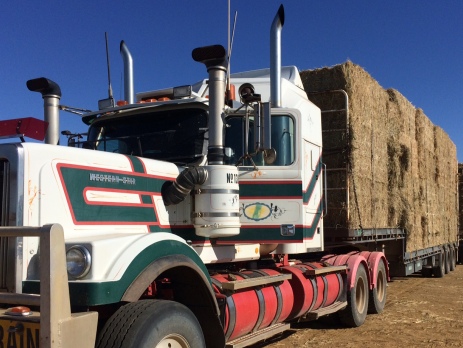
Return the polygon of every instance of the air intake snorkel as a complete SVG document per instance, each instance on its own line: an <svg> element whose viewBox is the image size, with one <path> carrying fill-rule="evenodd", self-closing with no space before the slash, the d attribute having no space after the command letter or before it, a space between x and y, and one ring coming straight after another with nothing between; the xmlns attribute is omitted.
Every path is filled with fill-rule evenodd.
<svg viewBox="0 0 463 348"><path fill-rule="evenodd" d="M227 63L225 47L219 45L210 46L197 48L192 51L192 56L194 60L205 64L209 75L209 135L208 158L208 163L213 165L216 164L223 164L224 155L223 136L223 127L222 114L225 104L225 96Z"/></svg>

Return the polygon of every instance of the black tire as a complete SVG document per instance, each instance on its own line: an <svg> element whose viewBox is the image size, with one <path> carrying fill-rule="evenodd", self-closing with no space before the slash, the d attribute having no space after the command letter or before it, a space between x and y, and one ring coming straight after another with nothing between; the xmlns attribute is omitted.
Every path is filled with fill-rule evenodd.
<svg viewBox="0 0 463 348"><path fill-rule="evenodd" d="M445 270L445 274L448 274L450 271L450 264L451 260L450 251L450 247L448 246L447 245L444 249L444 253L445 257L444 262Z"/></svg>
<svg viewBox="0 0 463 348"><path fill-rule="evenodd" d="M364 265L360 264L355 275L355 281L354 286L347 294L347 307L338 314L341 323L348 327L360 327L364 322L367 315L369 299L368 301L369 294L368 277Z"/></svg>
<svg viewBox="0 0 463 348"><path fill-rule="evenodd" d="M450 245L449 248L450 252L449 254L450 258L449 261L449 267L450 265L449 271L451 272L455 271L455 267L457 266L457 257L454 246L452 245Z"/></svg>
<svg viewBox="0 0 463 348"><path fill-rule="evenodd" d="M437 265L435 265L433 269L433 273L435 277L440 278L444 277L445 273L445 252L443 251L442 253L438 254L437 259Z"/></svg>
<svg viewBox="0 0 463 348"><path fill-rule="evenodd" d="M377 314L381 313L384 309L386 303L387 291L387 279L386 268L383 260L381 259L377 269L377 280L376 287L369 292L369 298L368 313L373 314Z"/></svg>
<svg viewBox="0 0 463 348"><path fill-rule="evenodd" d="M191 311L183 305L177 302L161 300L143 300L136 302L127 304L119 308L104 326L98 338L96 347L101 348L129 348L133 347L142 348L160 348L168 347L191 348L205 348L205 343L202 331L199 322Z"/></svg>
<svg viewBox="0 0 463 348"><path fill-rule="evenodd" d="M451 246L450 249L450 271L454 271L456 268L456 248L453 246Z"/></svg>
<svg viewBox="0 0 463 348"><path fill-rule="evenodd" d="M454 245L453 247L454 255L453 260L453 264L454 270L456 269L458 256L458 246Z"/></svg>

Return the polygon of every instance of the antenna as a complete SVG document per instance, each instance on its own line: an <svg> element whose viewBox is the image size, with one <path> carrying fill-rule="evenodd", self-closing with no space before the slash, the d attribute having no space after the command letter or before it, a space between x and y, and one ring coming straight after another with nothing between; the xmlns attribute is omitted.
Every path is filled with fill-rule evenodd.
<svg viewBox="0 0 463 348"><path fill-rule="evenodd" d="M232 50L234 38L236 23L237 16L237 12L235 11L234 21L233 25L233 29L231 38L231 42L229 43L228 52L228 71L230 71L230 62ZM230 39L229 40L230 42Z"/></svg>
<svg viewBox="0 0 463 348"><path fill-rule="evenodd" d="M106 31L105 34L106 51L107 65L108 83L108 93L109 99L114 100L113 95L112 87L111 83L110 66L110 61L108 45L108 35Z"/></svg>
<svg viewBox="0 0 463 348"><path fill-rule="evenodd" d="M229 60L230 58L230 53L231 47L230 49L231 44L230 31L230 1L232 0L228 0L228 11L227 15L228 19L228 23L227 28L228 32L227 36L228 44L227 48L228 52L228 65L227 70L229 70L230 66ZM228 72L227 75L227 80L229 76L228 77Z"/></svg>
<svg viewBox="0 0 463 348"><path fill-rule="evenodd" d="M231 95L230 76L230 62L235 31L236 25L237 15L237 11L235 11L235 13L233 25L233 30L231 36L230 35L230 0L228 0L228 54L227 59L228 63L227 70L227 89L226 93L227 97L227 104L231 104L234 98L235 97Z"/></svg>
<svg viewBox="0 0 463 348"><path fill-rule="evenodd" d="M108 36L106 31L105 33L106 53L107 64L108 84L108 95L109 95L107 99L103 99L98 101L98 105L99 109L100 110L113 107L115 106L112 89L111 83L110 68L109 50L108 47Z"/></svg>

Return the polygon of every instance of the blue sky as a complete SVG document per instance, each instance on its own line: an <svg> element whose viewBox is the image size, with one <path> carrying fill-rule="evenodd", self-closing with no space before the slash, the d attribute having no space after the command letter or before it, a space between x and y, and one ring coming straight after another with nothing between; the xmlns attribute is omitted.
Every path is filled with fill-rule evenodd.
<svg viewBox="0 0 463 348"><path fill-rule="evenodd" d="M227 44L227 0L113 1L47 1L3 0L0 6L0 71L1 119L25 117L43 118L41 94L29 92L25 86L28 79L44 76L58 82L62 91L61 104L89 109L96 109L98 100L107 97L107 77L104 35L108 32L113 90L117 100L122 97L122 61L119 51L119 42L124 39L133 56L135 88L137 92L193 83L207 76L204 66L191 60L191 51L196 47L212 44ZM463 1L443 1L403 0L379 1L231 0L232 15L237 10L237 25L231 62L233 72L269 67L269 28L280 4L284 3L286 16L282 36L282 65L295 65L301 70L330 66L350 60L364 68L385 88L396 88L415 106L422 108L431 121L445 130L457 146L459 161L463 163L463 104ZM61 129L84 132L85 128L78 116L61 112Z"/></svg>

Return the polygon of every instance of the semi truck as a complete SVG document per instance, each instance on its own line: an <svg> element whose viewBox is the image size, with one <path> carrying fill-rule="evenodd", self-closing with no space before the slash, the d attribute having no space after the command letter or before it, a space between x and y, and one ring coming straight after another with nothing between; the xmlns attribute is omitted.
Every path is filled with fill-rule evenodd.
<svg viewBox="0 0 463 348"><path fill-rule="evenodd" d="M272 22L270 33L270 69L228 74L228 58L224 46L216 45L193 49L192 58L206 68L209 77L197 83L135 94L130 50L122 40L120 48L124 63L124 101L117 102L111 97L99 101L99 109L81 114L89 132L85 137L69 133L69 146L59 146L59 119L61 91L58 84L44 77L27 81L28 90L40 93L44 101L44 121L28 118L1 121L0 135L17 137L22 140L0 145L1 212L0 245L0 342L10 347L246 347L290 329L290 323L335 316L348 327L362 326L368 314L379 314L384 310L392 265L395 261L419 271L418 260L425 260L431 274L445 265L445 253L456 245L436 246L431 253L405 258L406 230L401 226L354 226L348 223L332 232L325 222L330 215L329 167L324 161L323 111L310 101L297 67L281 67L281 33L285 19L282 5ZM26 137L45 140L45 144L25 141Z"/></svg>

